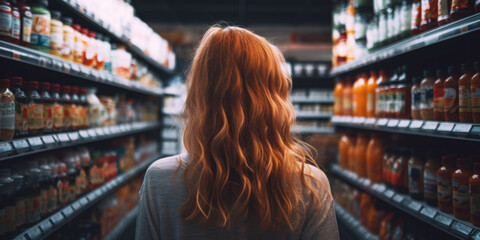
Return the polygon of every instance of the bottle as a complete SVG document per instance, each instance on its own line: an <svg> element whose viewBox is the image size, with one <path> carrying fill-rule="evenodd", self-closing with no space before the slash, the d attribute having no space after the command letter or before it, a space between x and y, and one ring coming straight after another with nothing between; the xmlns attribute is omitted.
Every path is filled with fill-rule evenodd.
<svg viewBox="0 0 480 240"><path fill-rule="evenodd" d="M436 176L439 168L440 167L438 158L435 153L431 152L427 152L427 161L425 164L423 173L424 185L424 198L426 203L432 206L437 206L438 201L437 200L437 180Z"/></svg>
<svg viewBox="0 0 480 240"><path fill-rule="evenodd" d="M51 54L55 56L62 57L63 35L63 24L61 20L61 13L58 11L51 11L50 32L50 54Z"/></svg>
<svg viewBox="0 0 480 240"><path fill-rule="evenodd" d="M438 0L438 16L437 20L438 26L441 26L447 24L449 21L449 14L451 2L451 0Z"/></svg>
<svg viewBox="0 0 480 240"><path fill-rule="evenodd" d="M472 115L471 92L471 80L473 76L472 65L464 63L462 66L462 70L464 74L459 78L458 82L459 104L459 118L460 122L469 123L473 122Z"/></svg>
<svg viewBox="0 0 480 240"><path fill-rule="evenodd" d="M13 139L15 130L15 99L14 95L10 89L10 79L0 79L0 94L1 98L0 103L0 141L4 141Z"/></svg>
<svg viewBox="0 0 480 240"><path fill-rule="evenodd" d="M27 97L25 93L22 89L22 85L23 83L22 78L18 77L10 77L11 83L11 88L15 98L15 130L14 137L16 138L26 136L28 135L28 121L27 116L28 102Z"/></svg>
<svg viewBox="0 0 480 240"><path fill-rule="evenodd" d="M11 178L14 179L15 185L16 186L15 190L16 200L15 221L16 229L17 233L25 231L25 211L26 193L25 189L28 187L25 184L25 178L23 168L23 166L18 164L13 165Z"/></svg>
<svg viewBox="0 0 480 240"><path fill-rule="evenodd" d="M51 174L52 173L52 169L47 158L42 158L40 161L41 166L40 167L42 173L41 177L42 193L46 194L41 197L45 200L42 202L43 206L41 213L43 213L42 218L50 214L55 212L57 207L57 191L54 179Z"/></svg>
<svg viewBox="0 0 480 240"><path fill-rule="evenodd" d="M88 32L86 40L87 42L86 49L83 56L83 64L88 67L94 67L96 63L95 64L96 51L95 36L96 36L95 32Z"/></svg>
<svg viewBox="0 0 480 240"><path fill-rule="evenodd" d="M103 35L99 33L97 33L94 39L96 52L95 60L95 64L94 67L99 70L103 70L105 66L105 59L103 39Z"/></svg>
<svg viewBox="0 0 480 240"><path fill-rule="evenodd" d="M364 178L367 177L366 170L366 151L368 143L368 137L367 135L363 133L359 133L357 137L357 139L355 147L355 173L356 171L358 177Z"/></svg>
<svg viewBox="0 0 480 240"><path fill-rule="evenodd" d="M361 117L365 117L366 115L366 102L367 98L366 83L366 74L363 73L363 74L358 75L357 80L354 84L353 89L353 110L354 116Z"/></svg>
<svg viewBox="0 0 480 240"><path fill-rule="evenodd" d="M373 69L370 73L370 76L367 83L367 94L366 113L366 117L371 118L375 118L375 98L377 83L377 74Z"/></svg>
<svg viewBox="0 0 480 240"><path fill-rule="evenodd" d="M442 156L441 161L441 166L437 172L437 178L438 200L438 208L442 211L448 213L452 213L453 209L452 204L452 175L456 168L455 167L456 159L456 155L452 154Z"/></svg>
<svg viewBox="0 0 480 240"><path fill-rule="evenodd" d="M343 95L342 97L343 91L343 86L342 79L337 78L336 81L337 82L334 89L334 115L337 116L341 116L342 114L343 108L342 103L343 105L342 101Z"/></svg>
<svg viewBox="0 0 480 240"><path fill-rule="evenodd" d="M411 30L411 35L415 35L419 33L420 33L421 29L422 11L422 4L421 0L413 0L412 6L411 25L410 32Z"/></svg>
<svg viewBox="0 0 480 240"><path fill-rule="evenodd" d="M42 99L43 107L43 133L52 133L53 123L53 100L49 92L51 86L49 82L41 82L40 85L41 92L40 95Z"/></svg>
<svg viewBox="0 0 480 240"><path fill-rule="evenodd" d="M79 113L82 120L81 119L82 124L81 128L84 129L85 129L89 128L90 125L89 120L89 106L86 95L87 94L87 90L84 88L80 88L79 91L79 104L82 108L83 111Z"/></svg>
<svg viewBox="0 0 480 240"><path fill-rule="evenodd" d="M40 171L39 175L39 179L38 179L40 187L39 210L40 217L41 219L45 218L47 214L48 194L49 188L49 184L47 178L47 176L51 173L49 172L45 172L45 169L42 168L42 162L44 161L43 159L39 159L40 167L39 166Z"/></svg>
<svg viewBox="0 0 480 240"><path fill-rule="evenodd" d="M349 149L348 162L349 160L348 169L349 171L355 172L356 165L356 161L355 158L356 158L355 154L356 144L357 140L356 137L352 137L352 140Z"/></svg>
<svg viewBox="0 0 480 240"><path fill-rule="evenodd" d="M480 62L475 62L474 65L475 75L472 77L471 82L471 94L472 114L472 121L475 123L480 123Z"/></svg>
<svg viewBox="0 0 480 240"><path fill-rule="evenodd" d="M412 119L417 120L421 120L421 95L422 97L421 90L421 86L420 84L421 80L419 77L415 76L412 78L413 84L411 90L411 109Z"/></svg>
<svg viewBox="0 0 480 240"><path fill-rule="evenodd" d="M455 217L462 220L469 221L470 219L470 212L469 185L469 179L472 174L472 163L470 159L466 157L458 157L457 160L457 170L454 171L452 175L452 183L453 207L453 213Z"/></svg>
<svg viewBox="0 0 480 240"><path fill-rule="evenodd" d="M43 124L43 105L41 97L38 92L39 84L37 81L25 81L23 85L27 93L28 103L27 117L28 125L28 135L32 136L40 134L42 132Z"/></svg>
<svg viewBox="0 0 480 240"><path fill-rule="evenodd" d="M73 120L72 124L72 128L73 130L77 130L80 129L83 124L81 115L82 117L83 108L80 104L80 100L78 94L78 87L71 87L71 94L72 112Z"/></svg>
<svg viewBox="0 0 480 240"><path fill-rule="evenodd" d="M106 36L104 36L103 40L104 58L105 56L104 65L104 70L111 73L112 71L111 52L112 47L111 46L110 41L110 37Z"/></svg>
<svg viewBox="0 0 480 240"><path fill-rule="evenodd" d="M31 39L32 25L33 21L32 20L32 14L30 6L26 3L26 0L19 0L17 6L19 8L21 24L20 27L20 45L27 47L29 47Z"/></svg>
<svg viewBox="0 0 480 240"><path fill-rule="evenodd" d="M455 122L459 122L459 106L458 85L458 81L460 76L459 74L458 67L453 65L448 67L448 72L450 76L445 80L444 87L445 92L444 99L445 121Z"/></svg>
<svg viewBox="0 0 480 240"><path fill-rule="evenodd" d="M70 197L69 196L69 184L67 172L67 166L62 162L57 164L57 177L55 181L57 185L58 199L58 206L62 207L63 206L67 205Z"/></svg>
<svg viewBox="0 0 480 240"><path fill-rule="evenodd" d="M421 155L421 153L417 148L411 152L411 156L408 162L408 191L410 195L413 199L422 200L423 198L423 184L424 186L423 175L424 167L425 163Z"/></svg>
<svg viewBox="0 0 480 240"><path fill-rule="evenodd" d="M377 118L382 117L384 117L386 101L386 83L387 85L389 79L388 76L385 71L381 70L380 70L376 85L375 98L375 113Z"/></svg>
<svg viewBox="0 0 480 240"><path fill-rule="evenodd" d="M434 120L437 121L444 121L445 119L444 102L444 97L445 93L444 88L444 84L446 77L446 73L443 69L439 68L438 70L437 68L437 75L438 77L436 81L435 79L434 86Z"/></svg>
<svg viewBox="0 0 480 240"><path fill-rule="evenodd" d="M63 123L64 131L68 131L72 130L73 126L73 120L72 103L70 95L71 90L71 86L63 85L65 86L61 86L61 91L62 93L61 98L63 106L63 113L64 111L63 119Z"/></svg>
<svg viewBox="0 0 480 240"><path fill-rule="evenodd" d="M451 5L449 19L450 22L452 22L468 16L473 14L474 12L474 1L472 0L452 0Z"/></svg>
<svg viewBox="0 0 480 240"><path fill-rule="evenodd" d="M26 226L29 227L37 223L40 219L40 202L41 188L39 179L41 171L38 167L38 160L28 160L27 163L27 169L25 176L26 185L27 187L25 191L27 196L26 205Z"/></svg>
<svg viewBox="0 0 480 240"><path fill-rule="evenodd" d="M67 167L67 172L69 188L69 202L73 201L76 199L77 195L77 173L75 165L75 161L71 161L74 160L70 157L67 161L66 163Z"/></svg>
<svg viewBox="0 0 480 240"><path fill-rule="evenodd" d="M469 181L470 204L470 222L475 225L478 226L480 225L480 176L480 164L479 162L475 162L473 167L474 173L470 178Z"/></svg>
<svg viewBox="0 0 480 240"><path fill-rule="evenodd" d="M51 84L51 97L53 104L53 115L52 130L55 132L59 132L63 131L64 127L64 118L63 101L60 94L60 85L58 84Z"/></svg>
<svg viewBox="0 0 480 240"><path fill-rule="evenodd" d="M12 34L12 40L11 38L12 43L19 44L20 42L21 22L21 18L19 9L17 5L17 0L10 0L11 4L12 12L12 24L11 28Z"/></svg>
<svg viewBox="0 0 480 240"><path fill-rule="evenodd" d="M0 184L2 184L1 190L1 194L5 200L1 202L1 208L5 210L5 220L4 218L5 223L3 226L3 233L0 237L3 239L14 238L16 231L16 219L15 221L16 213L16 203L17 201L15 193L15 188L16 186L13 179L10 176L10 169L6 168L4 169L0 169Z"/></svg>
<svg viewBox="0 0 480 240"><path fill-rule="evenodd" d="M369 141L366 153L366 164L367 176L372 183L381 183L382 179L382 164L384 153L384 148L382 140L379 134L372 134L370 141Z"/></svg>
<svg viewBox="0 0 480 240"><path fill-rule="evenodd" d="M346 83L343 89L343 95L342 93L343 98L343 102L342 100L343 105L342 110L343 108L343 114L341 115L348 116L352 116L353 114L353 109L352 102L353 98L352 93L352 82L350 78L346 78Z"/></svg>
<svg viewBox="0 0 480 240"><path fill-rule="evenodd" d="M396 118L403 119L410 119L412 114L411 111L411 91L412 85L409 78L407 74L407 68L405 64L402 68L402 72L398 78L398 82L396 86L396 94L395 98L396 102L395 106Z"/></svg>
<svg viewBox="0 0 480 240"><path fill-rule="evenodd" d="M386 90L386 100L385 117L390 118L395 118L396 114L396 101L398 77L398 69L395 69L393 72L389 82L387 86L385 87L389 90Z"/></svg>
<svg viewBox="0 0 480 240"><path fill-rule="evenodd" d="M12 41L12 21L13 23L12 7L9 1L5 0L1 0L0 3L0 40L7 41Z"/></svg>
<svg viewBox="0 0 480 240"><path fill-rule="evenodd" d="M409 37L411 33L410 32L412 16L412 0L402 0L401 13L400 20L401 18L400 35L402 39L405 38Z"/></svg>
<svg viewBox="0 0 480 240"><path fill-rule="evenodd" d="M420 104L420 111L421 119L424 120L434 120L434 113L433 109L434 107L433 103L434 93L434 88L435 76L433 71L429 70L425 70L424 73L424 78L420 84L421 99Z"/></svg>
<svg viewBox="0 0 480 240"><path fill-rule="evenodd" d="M83 63L83 57L84 45L82 41L83 37L82 33L81 32L82 30L80 26L81 25L75 24L72 25L73 31L74 43L73 54L74 62L81 64Z"/></svg>
<svg viewBox="0 0 480 240"><path fill-rule="evenodd" d="M421 22L421 30L422 32L427 31L434 28L438 26L437 20L438 16L438 9L437 11L438 5L438 0L421 0L422 7Z"/></svg>
<svg viewBox="0 0 480 240"><path fill-rule="evenodd" d="M61 52L62 58L68 60L73 61L74 59L74 49L75 45L74 36L74 30L72 27L73 19L69 17L62 17L61 20L63 24L62 29L63 33L62 34L62 39L63 37Z"/></svg>
<svg viewBox="0 0 480 240"><path fill-rule="evenodd" d="M390 186L390 176L391 168L390 161L389 161L393 154L392 149L393 148L388 147L386 149L385 147L385 152L383 156L382 165L382 179L384 183L388 186Z"/></svg>
<svg viewBox="0 0 480 240"><path fill-rule="evenodd" d="M403 149L399 149L397 157L394 162L392 166L392 184L397 192L406 193L408 192L408 161L410 157L410 152L406 149L401 148Z"/></svg>
<svg viewBox="0 0 480 240"><path fill-rule="evenodd" d="M48 53L49 52L50 30L50 26L51 16L49 10L47 9L48 5L48 0L35 0L31 2L32 20L32 31L31 36L30 47L37 50Z"/></svg>
<svg viewBox="0 0 480 240"><path fill-rule="evenodd" d="M339 145L338 150L339 148L339 161L340 167L344 169L348 169L349 159L348 159L350 143L351 141L351 137L348 135L350 134L343 134L341 138L340 137Z"/></svg>

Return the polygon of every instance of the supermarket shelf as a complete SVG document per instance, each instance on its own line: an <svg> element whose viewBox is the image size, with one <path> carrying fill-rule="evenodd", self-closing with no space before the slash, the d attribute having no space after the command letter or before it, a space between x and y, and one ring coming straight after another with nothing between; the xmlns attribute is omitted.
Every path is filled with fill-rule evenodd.
<svg viewBox="0 0 480 240"><path fill-rule="evenodd" d="M416 50L466 34L478 31L480 28L480 13L479 13L451 23L436 28L421 34L410 37L388 46L374 51L367 55L359 59L341 65L332 69L330 73L331 78L354 71L385 60L393 58L402 54Z"/></svg>
<svg viewBox="0 0 480 240"><path fill-rule="evenodd" d="M292 96L291 98L291 102L295 104L296 103L309 103L313 104L317 103L332 104L334 103L334 100L330 98L316 98L302 97L298 97Z"/></svg>
<svg viewBox="0 0 480 240"><path fill-rule="evenodd" d="M83 196L57 212L28 229L13 239L18 240L26 239L33 240L45 239L55 232L70 221L91 207L105 197L111 194L118 188L131 181L134 177L143 172L155 161L160 157L157 155L151 159L135 167L129 171L119 176L100 187Z"/></svg>
<svg viewBox="0 0 480 240"><path fill-rule="evenodd" d="M88 22L97 28L96 30L108 35L115 41L124 44L127 48L136 58L140 59L144 62L148 63L152 68L161 73L165 76L169 76L173 75L173 71L164 66L153 59L136 46L132 44L126 36L121 36L113 32L111 27L105 23L100 19L93 12L88 12L75 1L67 0L54 0L61 4L69 10L75 15L80 18Z"/></svg>
<svg viewBox="0 0 480 240"><path fill-rule="evenodd" d="M388 188L383 184L371 184L368 179L358 178L356 174L342 169L337 165L333 165L330 170L331 173L349 184L361 190L366 192L376 198L381 200L403 212L404 212L421 221L438 229L449 236L450 238L461 239L474 239L475 236L480 237L480 228L477 227L465 221L459 220L452 215L441 212L436 208L431 207L424 202L415 200L411 198L407 195L398 193Z"/></svg>
<svg viewBox="0 0 480 240"><path fill-rule="evenodd" d="M294 126L291 128L291 132L293 133L306 134L331 134L335 133L334 129L333 128L323 127L314 127L298 126Z"/></svg>
<svg viewBox="0 0 480 240"><path fill-rule="evenodd" d="M369 130L405 134L430 137L451 139L458 140L475 141L480 142L480 124L461 123L449 122L424 121L420 120L404 120L380 118L382 119L356 117L334 116L332 119L333 126Z"/></svg>
<svg viewBox="0 0 480 240"><path fill-rule="evenodd" d="M375 235L371 233L361 225L361 223L356 219L347 211L342 207L339 204L335 203L335 207L336 215L339 225L343 226L344 227L358 239L363 240L378 240L378 236Z"/></svg>
<svg viewBox="0 0 480 240"><path fill-rule="evenodd" d="M328 112L319 112L301 111L296 111L296 117L298 118L307 119L305 118L312 119L329 119L332 117L332 113Z"/></svg>
<svg viewBox="0 0 480 240"><path fill-rule="evenodd" d="M177 116L181 116L182 112L181 113L181 109L174 109L170 108L166 108L164 109L163 109L162 113L165 115Z"/></svg>
<svg viewBox="0 0 480 240"><path fill-rule="evenodd" d="M141 85L139 82L128 80L114 75L107 72L94 69L45 53L31 49L6 42L0 40L0 59L7 59L30 65L48 70L65 74L69 76L83 79L91 82L123 89L130 91L139 93L159 96L162 95L162 89L149 87Z"/></svg>
<svg viewBox="0 0 480 240"><path fill-rule="evenodd" d="M114 240L121 239L122 236L129 227L133 225L136 220L136 219L138 212L138 206L135 206L122 220L122 221L117 224L114 229L112 229L109 234L102 239L105 240Z"/></svg>
<svg viewBox="0 0 480 240"><path fill-rule="evenodd" d="M122 136L135 134L149 131L160 127L160 122L150 122L148 123L138 123L124 124L116 126L96 128L85 130L80 130L66 133L50 134L24 138L16 139L0 142L0 161L16 158L67 147L79 145L80 144L96 142L108 139L114 139Z"/></svg>

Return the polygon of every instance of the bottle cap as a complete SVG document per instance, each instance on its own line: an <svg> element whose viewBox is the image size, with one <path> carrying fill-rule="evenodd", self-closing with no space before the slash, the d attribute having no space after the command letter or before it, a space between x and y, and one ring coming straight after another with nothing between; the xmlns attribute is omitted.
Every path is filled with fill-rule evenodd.
<svg viewBox="0 0 480 240"><path fill-rule="evenodd" d="M60 20L61 18L61 13L60 11L52 10L51 13L51 18L54 19Z"/></svg>
<svg viewBox="0 0 480 240"><path fill-rule="evenodd" d="M71 90L71 87L67 85L63 85L62 87L61 85L61 91L62 93L66 93L69 94Z"/></svg>
<svg viewBox="0 0 480 240"><path fill-rule="evenodd" d="M81 34L86 35L88 35L89 31L87 30L89 29L83 28L80 30Z"/></svg>
<svg viewBox="0 0 480 240"><path fill-rule="evenodd" d="M473 64L473 69L476 71L480 71L480 62L479 61L475 61Z"/></svg>
<svg viewBox="0 0 480 240"><path fill-rule="evenodd" d="M87 91L85 88L81 88L80 87L79 92L81 95L86 95Z"/></svg>
<svg viewBox="0 0 480 240"><path fill-rule="evenodd" d="M51 91L55 92L59 92L60 90L60 84L54 83L55 84L51 84Z"/></svg>
<svg viewBox="0 0 480 240"><path fill-rule="evenodd" d="M49 82L41 82L40 85L40 89L47 91L50 91L51 86Z"/></svg>
<svg viewBox="0 0 480 240"><path fill-rule="evenodd" d="M444 77L448 74L447 73L444 68L438 68L436 71L437 76L440 77Z"/></svg>
<svg viewBox="0 0 480 240"><path fill-rule="evenodd" d="M472 69L472 65L469 63L463 63L461 66L461 70L463 71L470 70Z"/></svg>
<svg viewBox="0 0 480 240"><path fill-rule="evenodd" d="M435 75L434 71L430 69L426 69L425 71L424 69L424 75L425 79L427 77L435 77Z"/></svg>
<svg viewBox="0 0 480 240"><path fill-rule="evenodd" d="M93 38L95 38L96 34L96 33L92 31L93 32L89 32L88 35L88 37Z"/></svg>
<svg viewBox="0 0 480 240"><path fill-rule="evenodd" d="M37 81L24 81L22 86L28 89L38 89L39 87L39 82Z"/></svg>
<svg viewBox="0 0 480 240"><path fill-rule="evenodd" d="M72 28L78 32L82 31L81 30L81 26L78 24L72 24Z"/></svg>
<svg viewBox="0 0 480 240"><path fill-rule="evenodd" d="M71 94L77 94L78 92L78 87L71 87Z"/></svg>
<svg viewBox="0 0 480 240"><path fill-rule="evenodd" d="M456 154L450 154L448 155L444 155L441 157L441 161L442 165L446 166L449 165L451 166L454 165L457 157Z"/></svg>
<svg viewBox="0 0 480 240"><path fill-rule="evenodd" d="M10 87L10 80L8 79L0 79L0 87L4 87L6 88Z"/></svg>
<svg viewBox="0 0 480 240"><path fill-rule="evenodd" d="M451 74L458 73L458 66L454 65L450 65L448 68L448 74L453 75Z"/></svg>
<svg viewBox="0 0 480 240"><path fill-rule="evenodd" d="M62 21L64 25L72 25L73 21L74 20L70 17L64 16L61 18L61 22Z"/></svg>
<svg viewBox="0 0 480 240"><path fill-rule="evenodd" d="M11 85L14 86L21 86L22 84L22 78L20 77L9 77L9 78L11 81Z"/></svg>

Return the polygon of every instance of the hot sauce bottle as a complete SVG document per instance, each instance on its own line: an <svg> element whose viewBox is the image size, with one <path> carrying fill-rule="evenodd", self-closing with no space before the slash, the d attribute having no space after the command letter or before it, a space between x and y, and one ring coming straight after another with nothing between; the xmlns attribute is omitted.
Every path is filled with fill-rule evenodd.
<svg viewBox="0 0 480 240"><path fill-rule="evenodd" d="M438 158L436 154L432 152L427 152L427 162L425 163L423 175L424 183L424 198L426 203L433 206L437 206L438 201L437 198L437 179L436 175L439 168L440 167Z"/></svg>
<svg viewBox="0 0 480 240"><path fill-rule="evenodd" d="M421 80L420 77L414 76L412 80L413 80L413 84L411 90L411 111L412 119L416 120L420 120L421 118L421 112L420 108L421 100L421 89L420 84Z"/></svg>
<svg viewBox="0 0 480 240"><path fill-rule="evenodd" d="M420 33L421 29L422 9L422 1L420 0L413 0L412 6L411 25L411 35L415 35L419 33Z"/></svg>
<svg viewBox="0 0 480 240"><path fill-rule="evenodd" d="M470 220L472 224L479 226L480 224L480 164L479 162L475 162L473 167L474 173L470 178L469 181L470 204Z"/></svg>
<svg viewBox="0 0 480 240"><path fill-rule="evenodd" d="M444 87L445 94L444 97L445 119L445 121L455 122L459 122L459 105L458 86L458 82L460 75L458 70L459 70L457 66L448 66L448 72L450 76L445 80Z"/></svg>
<svg viewBox="0 0 480 240"><path fill-rule="evenodd" d="M396 102L396 110L395 108L396 116L394 117L401 119L410 119L411 117L411 89L412 85L410 81L409 77L407 74L407 69L405 65L402 68L402 73L400 74L398 78L398 82L396 88L396 94L395 98Z"/></svg>
<svg viewBox="0 0 480 240"><path fill-rule="evenodd" d="M452 175L456 168L456 155L444 155L441 159L441 167L438 169L437 174L438 201L438 208L442 211L448 213L452 213L453 209L452 202Z"/></svg>
<svg viewBox="0 0 480 240"><path fill-rule="evenodd" d="M471 123L472 121L472 116L471 93L471 81L473 74L472 67L468 64L462 64L462 70L464 74L460 77L458 81L459 103L459 118L460 122Z"/></svg>
<svg viewBox="0 0 480 240"><path fill-rule="evenodd" d="M469 179L472 174L472 163L470 159L466 157L458 157L457 160L457 168L452 175L453 201L453 212L455 217L462 220L470 221L470 209L469 186Z"/></svg>
<svg viewBox="0 0 480 240"><path fill-rule="evenodd" d="M52 132L53 120L53 100L51 97L49 92L51 87L50 83L46 82L42 82L40 84L42 103L43 101L43 133L50 133Z"/></svg>
<svg viewBox="0 0 480 240"><path fill-rule="evenodd" d="M39 82L37 81L27 81L23 83L27 92L28 104L27 116L28 126L28 133L30 136L39 134L42 132L43 124L43 106L42 99L39 93L38 94Z"/></svg>
<svg viewBox="0 0 480 240"><path fill-rule="evenodd" d="M471 94L472 114L472 119L474 123L480 123L480 62L475 62L474 65L474 69L476 72L474 76L472 77L471 82Z"/></svg>
<svg viewBox="0 0 480 240"><path fill-rule="evenodd" d="M437 27L438 9L437 11L438 4L438 0L422 0L421 2L422 6L421 25L421 31L427 31L436 27Z"/></svg>
<svg viewBox="0 0 480 240"><path fill-rule="evenodd" d="M53 101L53 121L52 128L54 132L59 132L63 131L64 127L64 117L63 102L60 93L60 84L51 84L51 97Z"/></svg>
<svg viewBox="0 0 480 240"><path fill-rule="evenodd" d="M442 69L438 69L437 72L438 79L434 81L434 120L437 121L445 121L444 98L445 93L444 88L444 84L446 77L446 72Z"/></svg>
<svg viewBox="0 0 480 240"><path fill-rule="evenodd" d="M449 20L450 22L455 21L473 14L474 5L474 1L472 0L452 0L451 4Z"/></svg>
<svg viewBox="0 0 480 240"><path fill-rule="evenodd" d="M64 131L68 131L72 130L73 124L72 105L70 94L71 90L71 86L62 86L61 89L62 94L61 96L63 107L64 116L63 121Z"/></svg>
<svg viewBox="0 0 480 240"><path fill-rule="evenodd" d="M451 6L451 0L438 0L438 25L441 26L447 24L449 21L449 14Z"/></svg>
<svg viewBox="0 0 480 240"><path fill-rule="evenodd" d="M425 70L424 73L424 77L425 77L422 81L420 85L421 96L420 111L421 119L424 120L433 120L434 118L434 86L435 76L433 71L429 70Z"/></svg>

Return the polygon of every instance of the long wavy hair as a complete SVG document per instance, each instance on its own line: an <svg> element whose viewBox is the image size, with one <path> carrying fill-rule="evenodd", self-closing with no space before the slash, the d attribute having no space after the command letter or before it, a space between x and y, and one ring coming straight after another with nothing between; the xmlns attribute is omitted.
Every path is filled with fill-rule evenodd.
<svg viewBox="0 0 480 240"><path fill-rule="evenodd" d="M183 138L186 149L191 156L183 175L188 191L188 197L181 207L181 218L205 225L229 228L238 221L242 226L253 224L263 230L294 230L299 224L300 212L306 206L300 188L309 190L320 208L319 198L313 189L304 172L306 161L315 165L310 150L290 133L290 129L295 120L295 111L289 100L292 83L291 78L285 69L285 61L280 51L263 38L247 30L237 27L223 27L213 26L206 32L197 49L187 79L188 90L184 112L186 120Z"/></svg>

